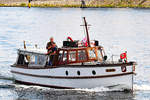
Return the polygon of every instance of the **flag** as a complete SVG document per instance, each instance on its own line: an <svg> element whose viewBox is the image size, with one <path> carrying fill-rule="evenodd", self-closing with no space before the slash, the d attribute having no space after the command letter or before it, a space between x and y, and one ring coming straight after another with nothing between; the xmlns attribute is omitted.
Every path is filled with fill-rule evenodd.
<svg viewBox="0 0 150 100"><path fill-rule="evenodd" d="M127 57L126 53L122 53L121 55L120 53L120 59L125 59Z"/></svg>
<svg viewBox="0 0 150 100"><path fill-rule="evenodd" d="M86 36L82 41L83 45L87 47L88 45Z"/></svg>

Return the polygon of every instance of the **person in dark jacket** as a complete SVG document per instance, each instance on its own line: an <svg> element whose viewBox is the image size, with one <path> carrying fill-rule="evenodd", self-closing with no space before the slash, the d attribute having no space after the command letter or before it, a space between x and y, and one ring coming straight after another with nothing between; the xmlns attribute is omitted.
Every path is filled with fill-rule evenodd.
<svg viewBox="0 0 150 100"><path fill-rule="evenodd" d="M49 41L46 46L47 52L51 51L52 49L57 47L56 43L54 42L54 38L52 36L50 39L50 43Z"/></svg>
<svg viewBox="0 0 150 100"><path fill-rule="evenodd" d="M49 65L53 65L53 61L57 50L57 46L55 42L54 41L53 37L51 37L50 40L51 41L47 43L46 47L47 51L47 55L50 55L49 60Z"/></svg>

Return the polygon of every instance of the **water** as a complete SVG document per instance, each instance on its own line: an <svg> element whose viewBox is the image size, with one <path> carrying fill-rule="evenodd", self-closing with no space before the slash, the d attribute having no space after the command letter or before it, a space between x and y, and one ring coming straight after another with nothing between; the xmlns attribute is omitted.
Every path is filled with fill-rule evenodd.
<svg viewBox="0 0 150 100"><path fill-rule="evenodd" d="M50 100L48 99L57 100L85 100L89 99L100 100L150 100L150 57L150 27L150 9L113 8L92 8L88 9L72 8L30 8L32 9L24 8L5 8L1 7L0 10L0 73L0 100ZM92 89L80 89L66 90L52 89L40 87L36 86L36 87L31 86L21 85L14 84L12 80L11 81L12 76L10 72L10 65L14 63L16 59L16 50L23 47L23 40L27 40L27 46L33 46L37 43L39 48L44 48L48 40L49 42L49 37L53 36L58 46L62 46L62 40L65 40L68 35L74 39L83 39L85 36L83 29L80 25L82 24L82 19L80 18L85 16L88 22L88 23L92 25L89 29L91 39L95 39L100 40L100 44L103 45L108 56L114 54L118 55L126 50L128 55L128 60L136 61L138 64L136 68L136 72L137 74L134 79L134 93L117 92L113 92L109 89L104 87L99 87ZM11 80L5 80L5 78L9 79Z"/></svg>

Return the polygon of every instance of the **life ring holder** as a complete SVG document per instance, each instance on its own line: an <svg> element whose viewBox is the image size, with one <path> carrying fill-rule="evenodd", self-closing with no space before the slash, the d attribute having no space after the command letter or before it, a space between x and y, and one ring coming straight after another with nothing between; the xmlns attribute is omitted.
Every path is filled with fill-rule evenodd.
<svg viewBox="0 0 150 100"><path fill-rule="evenodd" d="M124 72L128 71L127 70L125 65L122 65L121 67L121 71Z"/></svg>

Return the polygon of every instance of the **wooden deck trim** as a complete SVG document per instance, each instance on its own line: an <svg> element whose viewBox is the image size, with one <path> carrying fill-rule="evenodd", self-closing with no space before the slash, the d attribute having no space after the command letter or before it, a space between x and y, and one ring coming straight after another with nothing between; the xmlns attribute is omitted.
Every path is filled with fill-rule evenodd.
<svg viewBox="0 0 150 100"><path fill-rule="evenodd" d="M121 67L122 65L126 66L130 66L134 64L136 62L127 62L129 63L125 63L111 64L104 64L90 65L68 65L54 66L48 66L43 68L43 67L34 68L30 68L26 66L18 65L11 65L11 67L21 68L28 69L46 69L59 68L89 68L102 67Z"/></svg>
<svg viewBox="0 0 150 100"><path fill-rule="evenodd" d="M12 73L17 74L28 76L34 77L45 78L50 78L63 79L85 79L98 78L103 78L114 77L127 75L134 74L134 72L129 72L117 74L108 75L94 76L52 76L40 75L36 75L25 73L15 71L11 71Z"/></svg>

